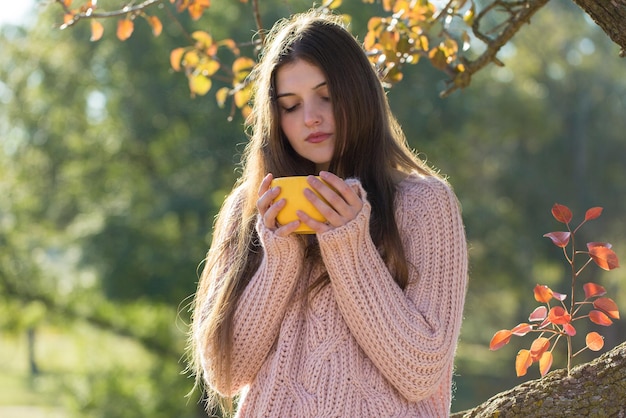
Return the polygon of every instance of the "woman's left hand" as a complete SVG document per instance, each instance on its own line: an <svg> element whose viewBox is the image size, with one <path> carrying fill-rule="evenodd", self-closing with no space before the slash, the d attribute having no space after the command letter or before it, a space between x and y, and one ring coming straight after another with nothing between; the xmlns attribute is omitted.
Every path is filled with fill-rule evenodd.
<svg viewBox="0 0 626 418"><path fill-rule="evenodd" d="M323 181L313 176L309 176L307 179L308 184L327 201L326 202L310 190L306 188L304 192L307 198L319 211L327 221L326 223L317 221L312 218L302 211L298 211L297 214L301 221L307 225L317 233L322 233L346 224L355 218L361 210L363 206L363 201L354 190L345 181L334 174L322 170L319 175Z"/></svg>

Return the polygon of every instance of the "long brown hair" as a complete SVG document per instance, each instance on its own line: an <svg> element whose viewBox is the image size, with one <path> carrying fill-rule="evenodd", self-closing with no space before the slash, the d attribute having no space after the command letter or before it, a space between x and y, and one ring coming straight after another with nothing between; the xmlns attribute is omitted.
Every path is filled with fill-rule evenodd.
<svg viewBox="0 0 626 418"><path fill-rule="evenodd" d="M299 156L290 145L280 127L280 112L274 96L276 89L276 72L281 66L301 59L319 67L325 76L333 106L335 122L335 150L328 170L343 178L358 178L366 191L372 210L370 229L371 237L400 287L405 288L408 278L408 268L394 214L394 203L398 174L416 172L425 175L437 175L408 148L404 134L391 112L381 82L359 43L343 26L338 17L311 11L278 22L268 34L262 56L250 77L254 84L253 109L246 122L249 141L244 153L242 175L217 218L214 237L198 287L193 315L192 358L197 376L202 376L200 358L204 352L220 353L211 360L215 366L213 376L206 376L209 381L220 382L219 387L230 387L230 368L232 345L232 323L238 300L260 263L263 254L255 228L257 192L262 179L270 171L275 177L315 174L315 164ZM316 239L308 239L309 253L319 256ZM218 280L221 284L217 287L211 280Z"/></svg>

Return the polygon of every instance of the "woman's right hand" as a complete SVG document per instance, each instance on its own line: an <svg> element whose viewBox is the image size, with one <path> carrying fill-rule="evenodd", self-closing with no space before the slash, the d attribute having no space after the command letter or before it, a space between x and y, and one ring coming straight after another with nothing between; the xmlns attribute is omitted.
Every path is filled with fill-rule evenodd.
<svg viewBox="0 0 626 418"><path fill-rule="evenodd" d="M301 223L297 220L284 225L279 225L277 222L276 217L280 211L284 206L286 202L284 198L277 201L274 201L281 191L279 187L270 188L270 185L273 179L273 175L269 172L262 181L258 193L259 198L256 205L265 227L275 232L275 234L282 237L286 237L295 231Z"/></svg>

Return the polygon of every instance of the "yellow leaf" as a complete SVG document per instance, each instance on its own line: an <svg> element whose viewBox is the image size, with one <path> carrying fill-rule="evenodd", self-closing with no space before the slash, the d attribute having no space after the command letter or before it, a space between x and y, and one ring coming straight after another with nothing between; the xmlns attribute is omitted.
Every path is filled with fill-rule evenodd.
<svg viewBox="0 0 626 418"><path fill-rule="evenodd" d="M236 43L233 39L225 39L219 42L218 41L218 45L227 47L231 50L233 54L238 55L240 54L240 51Z"/></svg>
<svg viewBox="0 0 626 418"><path fill-rule="evenodd" d="M332 0L332 1L328 6L328 8L332 10L335 9L336 9L341 6L342 2L342 0Z"/></svg>
<svg viewBox="0 0 626 418"><path fill-rule="evenodd" d="M234 62L232 68L234 75L234 84L244 81L255 65L255 61L248 57L238 57Z"/></svg>
<svg viewBox="0 0 626 418"><path fill-rule="evenodd" d="M70 13L64 15L64 24L66 25L71 24L74 18L74 14Z"/></svg>
<svg viewBox="0 0 626 418"><path fill-rule="evenodd" d="M201 62L197 67L197 71L203 75L209 77L219 70L220 66L219 62L215 60L210 59L206 59Z"/></svg>
<svg viewBox="0 0 626 418"><path fill-rule="evenodd" d="M248 104L241 109L242 116L245 118L246 118L252 113L252 109Z"/></svg>
<svg viewBox="0 0 626 418"><path fill-rule="evenodd" d="M191 67L191 68L195 67L199 64L200 60L198 53L194 50L190 50L184 55L182 63L187 68Z"/></svg>
<svg viewBox="0 0 626 418"><path fill-rule="evenodd" d="M153 34L155 37L160 35L162 31L162 24L159 18L155 16L149 16L147 19L152 29Z"/></svg>
<svg viewBox="0 0 626 418"><path fill-rule="evenodd" d="M211 35L204 31L196 31L191 34L193 39L197 41L196 44L196 48L204 50L210 48L213 44L213 39Z"/></svg>
<svg viewBox="0 0 626 418"><path fill-rule="evenodd" d="M117 32L117 36L121 41L125 41L132 35L134 28L134 24L132 20L126 19L121 19L118 21Z"/></svg>
<svg viewBox="0 0 626 418"><path fill-rule="evenodd" d="M91 36L90 41L95 42L101 39L103 35L104 28L102 24L94 19L92 19L91 22Z"/></svg>
<svg viewBox="0 0 626 418"><path fill-rule="evenodd" d="M234 98L235 104L238 108L242 108L249 103L251 95L251 86L249 83L248 85L234 94Z"/></svg>
<svg viewBox="0 0 626 418"><path fill-rule="evenodd" d="M182 47L178 47L171 51L170 56L170 63L172 68L176 71L180 71L181 69L180 65L182 58L183 55L186 49Z"/></svg>
<svg viewBox="0 0 626 418"><path fill-rule="evenodd" d="M216 93L216 100L220 108L223 108L224 106L230 90L228 87L221 87Z"/></svg>
<svg viewBox="0 0 626 418"><path fill-rule="evenodd" d="M193 94L204 95L210 90L212 83L211 79L201 74L195 74L195 73L189 76L189 86L190 90Z"/></svg>
<svg viewBox="0 0 626 418"><path fill-rule="evenodd" d="M71 6L72 2L72 0L64 0L63 5L64 3L64 6L69 8Z"/></svg>

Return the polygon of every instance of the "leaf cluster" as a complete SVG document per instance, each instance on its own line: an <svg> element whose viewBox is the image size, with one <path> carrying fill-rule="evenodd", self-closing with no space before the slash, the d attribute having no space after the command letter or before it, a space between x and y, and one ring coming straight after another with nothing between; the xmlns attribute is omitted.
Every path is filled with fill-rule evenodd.
<svg viewBox="0 0 626 418"><path fill-rule="evenodd" d="M520 2L495 0L478 13L474 0L450 0L440 6L433 0L383 0L382 4L383 14L370 16L363 46L385 85L390 87L402 80L405 65L416 64L423 58L448 77L446 90L441 93L445 97L455 90L469 85L472 74L491 62L502 65L496 57L497 52L546 0ZM228 87L220 87L215 94L217 104L223 108L231 98L231 118L237 109L245 116L250 113L251 87L247 76L258 60L258 54L264 42L264 30L257 0L252 4L258 38L251 42L228 38L215 40L209 30L199 30L186 35L190 43L170 51L171 68L186 75L191 97L208 95L216 79L224 81ZM118 19L116 35L123 42L132 36L136 18L141 17L150 25L155 36L159 36L164 28L161 20L154 14L148 14L147 10L154 5L166 10L170 19L174 20L180 28L185 29L173 12L180 13L187 12L193 21L201 19L211 7L210 0L169 0L171 12L163 0L145 0L138 4L131 3L110 11L102 11L93 0L84 1L76 7L74 0L55 0L64 10L62 29L69 27L84 19L91 19L91 41L102 39L104 29L99 20L110 18ZM329 12L342 6L342 0L327 0L317 8ZM486 50L472 61L475 40L486 45ZM217 55L220 48L229 50L234 57L234 63ZM497 25L485 30L480 21L493 21L496 14ZM251 46L253 50L242 55L242 46ZM351 15L341 14L345 22L351 22ZM374 0L361 0L371 4Z"/></svg>
<svg viewBox="0 0 626 418"><path fill-rule="evenodd" d="M574 354L572 350L572 338L578 334L573 322L586 318L595 324L603 326L612 326L612 319L620 319L617 305L613 300L605 296L607 292L601 285L589 281L583 285L585 298L581 301L575 300L575 289L577 280L582 272L592 261L599 267L605 270L612 270L620 266L617 256L609 243L588 242L586 251L575 249L575 236L583 224L600 216L603 209L598 206L587 210L583 221L574 230L570 226L573 216L569 207L557 203L552 208L552 215L557 221L566 225L568 231L558 231L545 234L556 246L563 249L564 256L571 268L571 302L568 308L565 302L567 294L557 293L547 286L538 284L533 289L535 301L545 304L533 310L528 319L530 323L521 323L511 329L498 330L490 341L490 350L497 350L508 344L513 336L523 336L531 332L540 333L528 349L519 350L515 363L517 377L526 375L528 368L537 361L542 376L548 373L553 363L553 349L561 338L566 338L568 349L568 360L567 369L569 374L571 370L571 360L585 349L600 351L604 345L603 337L598 333L593 331L586 334L584 347ZM576 259L578 255L588 257L581 267L577 268ZM582 312L583 308L590 308L586 314ZM550 304L556 300L555 306Z"/></svg>

